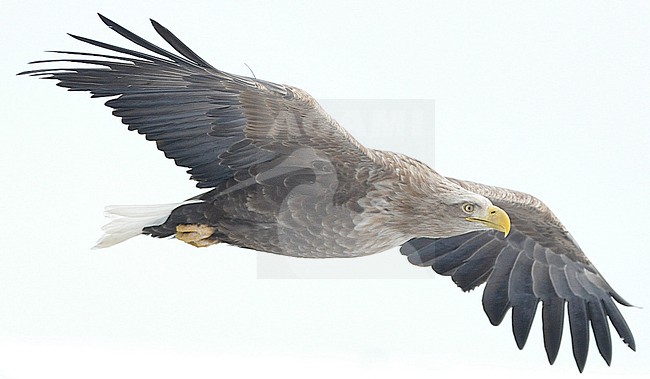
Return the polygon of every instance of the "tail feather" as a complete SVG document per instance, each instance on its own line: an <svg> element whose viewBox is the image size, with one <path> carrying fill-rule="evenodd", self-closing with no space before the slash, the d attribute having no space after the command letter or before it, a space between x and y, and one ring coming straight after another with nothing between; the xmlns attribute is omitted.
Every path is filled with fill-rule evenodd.
<svg viewBox="0 0 650 379"><path fill-rule="evenodd" d="M109 206L105 208L105 215L112 220L101 229L105 232L94 247L95 249L106 248L125 241L138 235L142 234L143 228L151 226L159 225L165 222L173 210L182 205L193 203L202 202L199 200L191 200L181 203L150 205L119 205Z"/></svg>

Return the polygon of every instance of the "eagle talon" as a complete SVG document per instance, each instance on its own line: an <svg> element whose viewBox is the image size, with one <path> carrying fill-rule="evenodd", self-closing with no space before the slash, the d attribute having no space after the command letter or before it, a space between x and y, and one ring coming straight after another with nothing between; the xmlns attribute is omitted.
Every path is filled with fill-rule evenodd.
<svg viewBox="0 0 650 379"><path fill-rule="evenodd" d="M207 225L195 224L183 224L176 226L176 238L193 246L198 247L206 247L218 243L219 241L215 239L210 239L216 228Z"/></svg>

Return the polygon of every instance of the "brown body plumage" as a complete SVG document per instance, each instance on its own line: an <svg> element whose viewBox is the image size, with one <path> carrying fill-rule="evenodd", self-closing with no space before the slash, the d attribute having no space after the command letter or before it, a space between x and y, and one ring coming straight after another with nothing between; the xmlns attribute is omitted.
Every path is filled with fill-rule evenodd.
<svg viewBox="0 0 650 379"><path fill-rule="evenodd" d="M445 213L447 206L440 195L453 197L457 203L487 201L473 193L469 193L420 162L396 153L363 149L364 156L355 167L341 161L336 150L330 155L316 149L303 147L275 160L241 171L231 179L221 182L215 189L194 198L202 202L183 205L173 210L169 218L163 224L144 228L144 233L159 237L174 236L178 225L190 224L209 225L216 229L209 239L251 249L285 255L312 258L353 257L377 253L416 237L446 237L474 230L484 230L484 225L467 222L453 230L454 218L431 217L432 212Z"/></svg>

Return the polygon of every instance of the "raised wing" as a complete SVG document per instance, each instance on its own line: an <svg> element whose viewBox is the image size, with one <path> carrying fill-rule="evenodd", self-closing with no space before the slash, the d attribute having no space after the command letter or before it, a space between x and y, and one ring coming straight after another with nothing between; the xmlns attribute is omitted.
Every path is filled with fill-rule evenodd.
<svg viewBox="0 0 650 379"><path fill-rule="evenodd" d="M149 51L144 53L73 35L78 40L121 54L122 56L62 51L56 53L77 55L75 58L39 61L31 63L70 62L83 65L78 68L44 68L21 73L59 81L58 85L73 91L90 91L93 97L115 97L106 103L129 129L145 135L148 140L156 141L157 147L178 165L189 168L188 172L200 188L210 188L254 166L289 156L295 151L305 147L315 149L338 168L351 167L351 163L370 162L366 150L343 129L305 92L296 88L247 77L230 74L216 69L201 58L164 27L152 20L153 27L181 56L169 52L147 41L101 15L101 20L120 35Z"/></svg>
<svg viewBox="0 0 650 379"><path fill-rule="evenodd" d="M618 295L589 261L575 241L560 222L542 202L528 194L449 178L466 189L485 196L508 213L511 219L511 230L507 238L494 230L475 232L444 239L416 238L403 245L401 251L413 264L432 267L437 273L448 276L465 292L487 281L483 294L483 307L491 323L498 326L511 307L513 334L520 350L526 343L538 304L542 302L543 336L548 359L551 365L557 357L562 335L565 307L568 311L574 358L580 371L584 368L588 352L590 323L600 353L609 366L612 355L611 339L608 319L626 344L634 351L635 345L633 335L613 300L627 306L631 305Z"/></svg>

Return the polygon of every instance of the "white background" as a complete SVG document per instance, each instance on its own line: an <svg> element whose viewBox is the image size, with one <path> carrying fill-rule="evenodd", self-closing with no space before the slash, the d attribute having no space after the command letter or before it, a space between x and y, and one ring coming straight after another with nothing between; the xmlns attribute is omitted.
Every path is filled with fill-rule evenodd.
<svg viewBox="0 0 650 379"><path fill-rule="evenodd" d="M223 246L197 250L179 242L137 238L107 250L89 250L100 233L103 205L178 202L198 192L185 174L139 135L130 132L97 100L89 100L87 94L67 93L50 82L15 76L31 60L52 57L43 50L86 50L85 45L66 36L66 31L123 45L123 39L105 27L94 14L100 12L161 45L147 19L151 16L172 30L205 59L226 71L247 75L246 62L259 78L296 85L318 98L436 99L435 168L443 174L530 192L544 200L564 222L605 277L626 299L646 309L622 309L638 341L636 354L615 338L613 365L608 368L592 343L584 377L648 377L650 356L648 231L650 84L650 6L644 2L490 2L363 3L209 2L60 1L51 3L3 0L0 14L1 46L0 231L0 378L207 378L252 376L279 377L413 377L480 376L577 377L567 333L555 366L547 366L538 319L524 352L516 350L508 319L499 327L491 327L480 306L480 290L465 295L446 278L419 279L426 270L412 266L395 250L384 253L396 265L411 268L415 279L333 280L257 280L256 253ZM409 153L412 140L395 138L392 150Z"/></svg>

